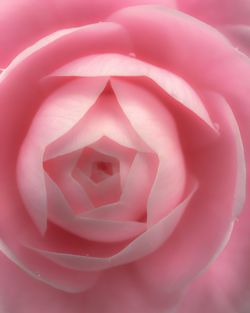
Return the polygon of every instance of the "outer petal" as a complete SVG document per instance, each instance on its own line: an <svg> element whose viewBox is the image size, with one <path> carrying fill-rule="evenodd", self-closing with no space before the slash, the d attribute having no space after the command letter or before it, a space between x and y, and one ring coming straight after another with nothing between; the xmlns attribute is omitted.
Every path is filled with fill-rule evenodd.
<svg viewBox="0 0 250 313"><path fill-rule="evenodd" d="M53 76L94 77L103 77L110 76L127 77L144 76L155 82L158 85L167 93L172 97L178 101L189 110L194 112L201 120L212 128L213 126L208 113L196 93L189 84L180 77L169 71L145 62L135 59L136 55L130 52L127 56L116 54L108 54L92 55L82 58L73 61L60 68L51 74L52 78Z"/></svg>
<svg viewBox="0 0 250 313"><path fill-rule="evenodd" d="M55 68L57 61L61 66L66 60L58 57L59 53L62 57L76 58L75 51L82 55L84 49L78 49L84 42L89 44L84 47L90 52L104 48L106 51L109 42L116 45L116 47L119 51L128 45L126 32L120 26L103 23L102 27L98 24L76 30L63 31L58 34L54 34L19 55L8 69L0 75L0 112L0 139L1 145L5 147L0 153L1 177L0 183L2 192L1 199L1 231L6 225L13 226L14 233L18 233L17 229L21 231L25 213L18 192L16 184L16 160L18 151L32 119L40 104L43 98L39 82L41 78ZM65 46L65 40L70 39L71 44ZM63 47L65 54L60 54Z"/></svg>
<svg viewBox="0 0 250 313"><path fill-rule="evenodd" d="M15 1L2 0L0 3L0 67L5 67L16 55L39 39L60 29L75 27L102 21L111 13L126 6L151 3L157 3L175 7L175 0L126 0L128 1L100 0L85 1L79 0L68 0L64 1L58 0L45 1L33 0L13 0Z"/></svg>
<svg viewBox="0 0 250 313"><path fill-rule="evenodd" d="M250 312L250 248L249 243L250 231L249 227L250 207L250 197L248 196L247 204L248 208L243 212L241 217L236 224L231 238L227 246L219 258L214 262L206 273L202 273L202 275L194 281L187 291L182 303L177 311L179 313L198 313L202 312L207 313L236 313L246 313Z"/></svg>
<svg viewBox="0 0 250 313"><path fill-rule="evenodd" d="M235 212L238 197L242 198L240 189L244 189L244 174L240 184L238 184L237 177L244 163L240 162L243 153L237 125L227 104L222 102L219 97L215 103L210 102L211 107L217 112L217 117L221 125L221 138L215 145L203 150L200 160L198 156L201 151L191 152L195 156L196 162L189 164L191 167L195 165L198 178L203 177L199 191L191 203L183 218L172 237L157 251L146 257L138 262L138 266L147 283L155 286L155 288L161 288L165 285L167 290L185 285L193 277L197 274L199 270L203 270L209 263L217 257L229 239L233 224L232 220Z"/></svg>
<svg viewBox="0 0 250 313"><path fill-rule="evenodd" d="M249 88L250 80L249 76L250 68L250 64L249 60L236 50L226 38L214 28L181 12L163 7L151 6L139 6L120 10L110 17L109 20L115 21L123 25L129 33L134 44L134 52L139 59L143 59L172 71L182 77L193 86L203 86L220 92L227 93L231 92L238 93L243 97ZM146 32L148 36L141 36L141 32ZM152 50L152 42L155 46ZM195 63L189 61L195 59ZM239 75L243 80L238 79Z"/></svg>
<svg viewBox="0 0 250 313"><path fill-rule="evenodd" d="M45 259L38 256L33 252L26 249L27 248L22 248L17 245L13 245L10 249L1 239L0 244L0 251L6 256L15 264L20 268L27 274L40 281L60 290L72 293L84 291L92 287L96 283L98 276L98 272L94 272L90 273L81 271L75 271L69 270L57 265L56 266L51 262ZM22 256L22 260L18 259L20 253Z"/></svg>
<svg viewBox="0 0 250 313"><path fill-rule="evenodd" d="M247 0L237 0L239 1L231 0L219 0L221 1L213 0L202 0L204 1L196 0L177 0L178 8L191 15L208 23L213 25L234 24L250 24L249 16L250 8L250 2Z"/></svg>
<svg viewBox="0 0 250 313"><path fill-rule="evenodd" d="M166 241L173 231L183 212L188 206L198 187L197 182L194 181L187 193L186 197L171 213L128 244L124 246L120 245L120 251L115 250L116 254L112 253L107 256L106 253L100 255L100 257L92 256L93 252L90 246L90 254L88 253L73 254L49 251L49 250L33 248L29 245L26 246L32 250L37 252L56 263L70 269L86 271L97 271L103 269L107 269L116 266L129 263L141 258L146 255L151 253L156 250Z"/></svg>
<svg viewBox="0 0 250 313"><path fill-rule="evenodd" d="M250 25L246 25L238 24L236 25L228 25L221 27L220 26L220 30L224 32L234 45L236 48L243 52L249 57L250 57Z"/></svg>
<svg viewBox="0 0 250 313"><path fill-rule="evenodd" d="M169 294L167 298L165 294L161 299L155 299L154 294L151 294L137 275L137 273L133 266L121 267L108 271L104 273L96 286L87 292L72 294L60 291L50 287L28 276L2 255L0 255L0 274L1 278L0 285L0 306L1 312L35 313L66 313L70 312L75 313L81 313L85 312L90 313L130 313L134 312L139 313L153 313L172 312L170 309L174 307L178 298L178 294Z"/></svg>
<svg viewBox="0 0 250 313"><path fill-rule="evenodd" d="M250 75L250 63L248 58L237 51L224 36L208 25L174 10L164 8L145 6L137 6L139 7L128 8L115 13L110 19L115 20L124 25L131 35L134 43L134 51L138 58L143 58L165 67L172 69L175 73L178 73L194 86L202 86L223 95L228 100L238 122L242 137L246 156L250 155L249 135L250 131L250 126L249 122L250 114L249 97ZM238 1L246 5L238 8L243 8L242 12L250 6L249 1ZM147 36L141 36L142 31L147 32ZM196 62L188 62L195 57ZM158 38L165 38L165 40L158 40ZM154 44L154 49L152 49L152 41ZM234 6L230 0L232 9ZM218 3L216 0L211 3ZM197 4L202 2L196 1Z"/></svg>
<svg viewBox="0 0 250 313"><path fill-rule="evenodd" d="M236 48L238 48L249 56L250 56L250 29L249 31L250 23L249 13L250 11L250 2L247 0L241 0L237 1L231 0L223 0L219 1L213 0L206 0L202 1L196 0L178 0L178 8L191 15L215 27L225 34L232 42Z"/></svg>

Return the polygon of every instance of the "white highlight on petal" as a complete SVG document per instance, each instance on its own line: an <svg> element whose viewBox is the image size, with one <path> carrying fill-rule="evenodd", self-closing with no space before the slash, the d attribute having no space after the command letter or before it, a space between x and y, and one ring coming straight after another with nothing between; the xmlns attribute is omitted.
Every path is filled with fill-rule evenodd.
<svg viewBox="0 0 250 313"><path fill-rule="evenodd" d="M188 83L185 80L171 72L157 67L142 61L127 56L116 54L101 54L97 55L93 55L78 59L66 65L52 73L50 76L83 76L88 77L111 76L119 76L123 77L136 76L144 76L150 78L155 82L165 91L171 96L193 112L216 132L208 113L198 96Z"/></svg>
<svg viewBox="0 0 250 313"><path fill-rule="evenodd" d="M61 136L72 128L76 124L95 102L105 86L107 81L105 78L91 80L81 79L72 82L64 86L48 97L35 117L26 137L19 152L19 156L17 164L17 181L21 195L27 210L41 233L45 232L47 223L46 192L43 170L43 159L46 146Z"/></svg>
<svg viewBox="0 0 250 313"><path fill-rule="evenodd" d="M106 269L135 261L151 253L160 247L172 233L175 227L189 203L198 188L198 183L194 180L187 194L183 201L168 215L166 216L160 221L144 232L134 240L125 248L113 256L106 258L95 257L53 252L34 248L29 246L28 248L33 250L56 263L71 269L89 271L93 271Z"/></svg>
<svg viewBox="0 0 250 313"><path fill-rule="evenodd" d="M150 226L166 215L170 211L178 204L184 192L186 181L186 171L184 159L174 119L168 111L167 107L163 104L154 96L149 92L144 89L127 82L122 81L118 79L112 78L111 83L119 102L125 114L128 118L131 124L139 135L150 148L155 152L159 159L159 166L156 178L148 199L147 210L148 214L147 218L148 226Z"/></svg>

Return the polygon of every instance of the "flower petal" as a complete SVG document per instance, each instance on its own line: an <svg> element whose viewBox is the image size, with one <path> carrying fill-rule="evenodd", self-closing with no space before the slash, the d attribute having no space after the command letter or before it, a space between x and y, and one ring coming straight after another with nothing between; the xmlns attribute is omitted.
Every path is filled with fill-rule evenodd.
<svg viewBox="0 0 250 313"><path fill-rule="evenodd" d="M125 77L136 76L144 76L149 78L155 82L165 91L171 96L191 111L195 113L198 117L213 129L215 129L211 121L208 113L198 96L188 83L183 80L182 78L167 70L139 60L135 58L131 57L131 53L127 56L116 54L101 54L99 55L93 55L78 59L58 69L49 76L78 76L82 77L117 76Z"/></svg>
<svg viewBox="0 0 250 313"><path fill-rule="evenodd" d="M98 207L119 201L121 193L120 179L120 175L119 174L115 174L98 183L98 184L94 183L85 175L82 172L78 171L78 172L74 174L74 176L78 181L89 197L94 206L94 207L99 208ZM91 216L91 212L90 214L81 214L81 216Z"/></svg>
<svg viewBox="0 0 250 313"><path fill-rule="evenodd" d="M227 25L219 28L223 32L224 32L234 45L235 47L248 56L250 56L250 25L243 25L239 24L241 25Z"/></svg>
<svg viewBox="0 0 250 313"><path fill-rule="evenodd" d="M83 215L92 218L96 218L118 220L139 220L146 217L147 211L147 202L150 190L153 184L158 166L158 162L157 158L154 154L146 153L137 153L133 162L129 170L126 181L123 187L122 193L119 200L115 203L109 205L101 206L95 209L85 213Z"/></svg>
<svg viewBox="0 0 250 313"><path fill-rule="evenodd" d="M45 1L39 3L35 0L22 0L21 2L17 0L8 1L2 0L0 3L0 10L1 14L0 21L0 47L4 47L0 52L0 66L6 66L16 55L41 38L58 30L63 29L86 25L103 21L110 14L124 6L123 1L106 0L105 3L101 0L84 1L78 0L67 0L62 2L57 0ZM126 0L126 6L151 3L163 4L172 7L176 7L175 0Z"/></svg>
<svg viewBox="0 0 250 313"><path fill-rule="evenodd" d="M76 255L65 253L60 253L48 251L29 246L26 247L48 258L54 262L68 268L89 271L93 271L110 268L119 265L125 264L139 259L151 253L159 248L168 238L172 233L181 216L197 190L198 186L197 182L193 181L184 200L168 215L159 222L148 229L135 239L119 252L109 257L104 258L91 256Z"/></svg>
<svg viewBox="0 0 250 313"><path fill-rule="evenodd" d="M145 280L156 288L166 288L170 290L177 288L183 288L193 278L197 275L199 271L204 271L206 267L216 258L225 246L229 239L235 217L235 209L239 209L238 205L245 188L244 161L242 164L242 147L241 140L235 119L229 106L226 101L216 96L209 98L211 116L216 117L220 127L220 136L217 141L204 148L190 152L190 160L187 153L187 161L188 165L196 176L200 184L199 192L195 194L185 214L170 238L160 249L148 256L138 262L138 268Z"/></svg>
<svg viewBox="0 0 250 313"><path fill-rule="evenodd" d="M250 5L248 0L240 0L236 2L233 0L220 0L219 2L215 0L203 0L202 2L198 0L178 0L178 5L179 9L189 14L210 24L218 26L219 25L244 23L249 25L249 17Z"/></svg>
<svg viewBox="0 0 250 313"><path fill-rule="evenodd" d="M49 177L46 177L46 185L47 189L48 203L49 219L58 225L72 233L89 240L104 242L109 242L122 241L130 239L135 237L145 231L146 227L145 223L135 222L131 221L116 221L92 219L86 217L80 216L74 216L63 195L57 186L51 181Z"/></svg>
<svg viewBox="0 0 250 313"><path fill-rule="evenodd" d="M74 167L80 156L81 151L76 151L69 154L56 158L47 160L43 165L44 169L50 177L57 185L63 193L65 198L75 213L79 214L80 213L87 210L93 209L93 205L84 189L79 184L72 176L72 172Z"/></svg>
<svg viewBox="0 0 250 313"><path fill-rule="evenodd" d="M188 289L179 308L180 313L192 312L199 313L202 306L204 312L224 313L225 309L230 313L238 312L247 313L249 310L249 294L249 281L250 275L249 264L250 260L249 237L249 213L250 215L249 196L244 211L243 211L240 219L236 221L230 240L219 257L213 262L207 270L200 275L196 279Z"/></svg>
<svg viewBox="0 0 250 313"><path fill-rule="evenodd" d="M220 92L225 90L229 91L240 92L245 89L249 89L249 76L250 64L248 59L242 55L238 53L226 37L214 28L192 17L181 12L164 7L153 6L141 6L126 8L115 13L108 20L122 24L129 33L134 44L133 51L138 58L167 69L182 77L193 86L206 86ZM239 76L244 78L244 82L238 79ZM142 33L147 33L147 36L141 36ZM195 59L195 63L190 61ZM250 4L247 2L246 7ZM230 8L234 8L233 4Z"/></svg>
<svg viewBox="0 0 250 313"><path fill-rule="evenodd" d="M50 159L79 149L90 145L99 140L104 136L121 145L132 149L144 151L151 151L145 144L142 139L138 136L122 111L114 95L106 93L104 92L98 99L96 103L92 107L74 127L63 136L54 142L47 150L47 154ZM87 132L88 136L84 136Z"/></svg>
<svg viewBox="0 0 250 313"><path fill-rule="evenodd" d="M94 285L98 277L98 273L92 272L93 273L75 272L67 269L54 264L43 258L39 257L33 252L21 247L15 249L19 252L15 253L13 247L10 248L8 243L7 246L1 239L0 244L0 251L27 274L38 280L43 282L57 289L62 290L68 292L77 292L84 291L88 289Z"/></svg>
<svg viewBox="0 0 250 313"><path fill-rule="evenodd" d="M157 98L145 90L129 83L112 79L112 85L117 96L119 102L124 112L137 132L145 142L157 155L159 159L159 166L156 178L149 197L148 204L148 226L152 225L169 212L177 205L184 191L186 180L186 170L184 161L174 120L163 103L159 102Z"/></svg>
<svg viewBox="0 0 250 313"><path fill-rule="evenodd" d="M143 281L137 275L135 268L131 265L117 268L107 271L100 276L98 283L90 291L72 294L51 287L34 279L22 271L13 263L2 255L0 257L0 273L1 277L0 286L0 291L1 309L5 311L22 313L45 312L49 313L68 312L80 313L85 312L97 313L101 312L106 313L129 313L133 312L154 313L160 313L167 309L171 309L175 305L179 298L178 294L156 294L151 290L147 290ZM15 280L15 284L11 283Z"/></svg>
<svg viewBox="0 0 250 313"><path fill-rule="evenodd" d="M136 152L136 150L127 148L127 147L119 145L119 144L111 140L107 137L103 136L100 140L96 142L91 145L95 150L100 152L101 153L108 155L119 160L121 186L124 186L128 173L135 156Z"/></svg>
<svg viewBox="0 0 250 313"><path fill-rule="evenodd" d="M44 181L43 166L43 158L46 146L62 135L74 126L95 102L105 86L106 82L105 80L86 81L78 80L71 83L58 90L50 97L45 102L36 116L22 145L19 155L17 166L17 176L19 189L26 207L35 224L43 234L46 229L47 216L46 201L46 190Z"/></svg>

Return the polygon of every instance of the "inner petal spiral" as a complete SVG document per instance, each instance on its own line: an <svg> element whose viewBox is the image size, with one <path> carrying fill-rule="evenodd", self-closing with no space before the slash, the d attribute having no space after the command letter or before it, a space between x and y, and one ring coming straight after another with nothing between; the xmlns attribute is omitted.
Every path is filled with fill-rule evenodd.
<svg viewBox="0 0 250 313"><path fill-rule="evenodd" d="M94 183L98 183L111 176L119 172L119 162L116 158L106 155L95 150L91 148L85 148L83 151L81 156L76 165L76 169L74 170L79 170L88 176Z"/></svg>
<svg viewBox="0 0 250 313"><path fill-rule="evenodd" d="M85 239L104 242L128 240L142 234L146 228L157 222L172 211L183 200L186 182L186 171L174 119L168 111L167 107L152 94L140 86L133 86L124 81L110 80L111 84L105 84L97 78L103 87L102 91L89 106L78 120L51 142L42 134L42 142L37 142L38 149L26 142L26 148L35 155L32 150L41 154L36 162L43 160L44 180L46 191L48 220L70 232ZM41 119L60 115L62 120L69 124L71 106L66 107L67 99L71 94L65 94L64 89L70 86L74 93L80 94L86 80L81 78L66 84L51 97L55 102L64 93L63 112L60 101L55 105L43 107L38 113L30 132L41 133L40 124L35 122ZM180 217L179 213L168 231L170 233ZM22 166L26 162L25 158L20 158ZM22 193L23 198L28 197L30 193ZM35 211L36 207L29 207L30 212ZM120 231L122 226L125 230L121 235ZM60 129L60 124L56 124L56 128ZM46 128L44 132L51 136ZM51 135L56 131L51 128ZM22 184L20 176L18 181ZM44 148L44 142L48 143Z"/></svg>

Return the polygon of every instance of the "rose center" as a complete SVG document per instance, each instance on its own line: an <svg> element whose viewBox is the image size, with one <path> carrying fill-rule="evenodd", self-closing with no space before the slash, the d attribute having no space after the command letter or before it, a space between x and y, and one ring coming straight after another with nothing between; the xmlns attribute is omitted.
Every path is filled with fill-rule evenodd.
<svg viewBox="0 0 250 313"><path fill-rule="evenodd" d="M101 161L97 161L92 163L90 178L94 181L97 182L102 180L108 177L108 176L112 176L114 173L113 164L110 162Z"/></svg>

